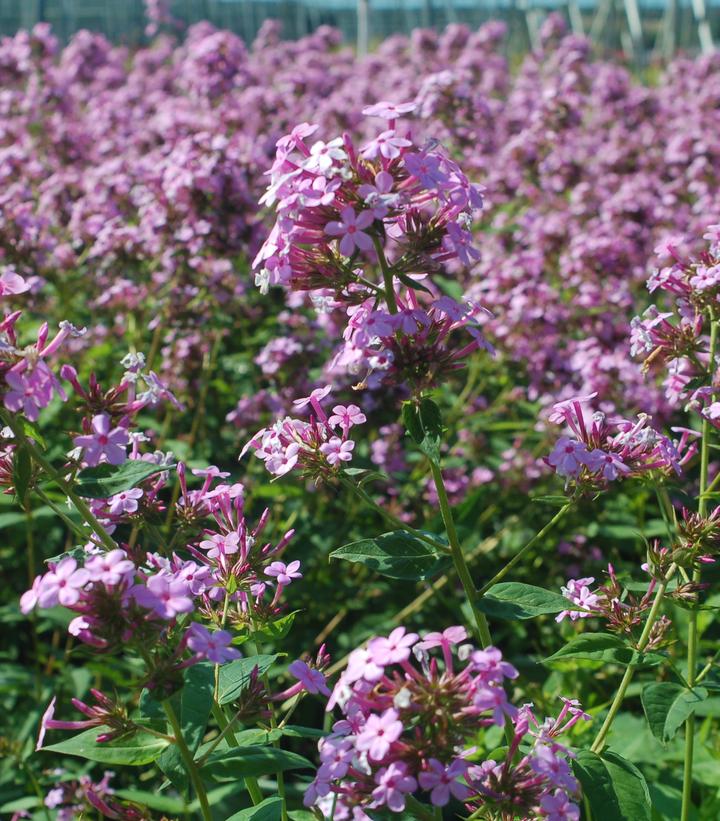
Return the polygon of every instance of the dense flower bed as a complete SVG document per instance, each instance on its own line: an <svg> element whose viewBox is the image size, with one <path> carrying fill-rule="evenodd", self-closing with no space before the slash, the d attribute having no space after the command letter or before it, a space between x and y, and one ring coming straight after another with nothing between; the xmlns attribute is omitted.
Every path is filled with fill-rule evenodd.
<svg viewBox="0 0 720 821"><path fill-rule="evenodd" d="M720 57L681 59L651 77L637 78L620 66L592 60L588 46L551 17L542 30L542 49L512 71L501 54L502 25L395 36L360 60L327 28L297 42L282 42L276 23L266 23L253 46L205 23L131 53L85 31L62 49L43 25L0 42L0 414L5 622L14 627L3 661L0 811L19 817L282 819L475 818L714 818L717 810L714 562L720 540L713 438L720 419L716 356L720 265ZM154 25L175 33L177 24L156 9Z"/></svg>

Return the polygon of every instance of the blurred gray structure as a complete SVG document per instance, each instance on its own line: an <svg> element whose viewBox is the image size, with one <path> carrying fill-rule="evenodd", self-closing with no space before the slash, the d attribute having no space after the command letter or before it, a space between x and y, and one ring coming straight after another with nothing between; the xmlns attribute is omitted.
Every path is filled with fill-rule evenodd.
<svg viewBox="0 0 720 821"><path fill-rule="evenodd" d="M265 19L282 20L284 37L297 38L324 24L339 27L347 42L356 42L359 52L364 52L380 39L394 33L405 33L416 27L443 27L449 23L462 22L475 28L490 20L504 20L509 28L508 48L513 53L534 47L543 19L553 10L563 15L575 33L589 35L600 52L623 52L633 59L643 62L652 56L668 57L677 50L708 53L714 49L716 39L720 39L720 9L709 0L172 0L171 12L187 24L207 19L217 26L234 31L250 42ZM102 32L113 40L133 44L143 42L145 24L143 0L0 0L0 35L12 34L41 20L49 22L58 36L65 41L81 28Z"/></svg>

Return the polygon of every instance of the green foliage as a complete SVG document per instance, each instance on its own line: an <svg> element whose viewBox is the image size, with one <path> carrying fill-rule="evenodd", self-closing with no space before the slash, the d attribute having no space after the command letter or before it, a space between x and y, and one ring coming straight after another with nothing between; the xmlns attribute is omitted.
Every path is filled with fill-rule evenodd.
<svg viewBox="0 0 720 821"><path fill-rule="evenodd" d="M87 468L78 474L75 485L78 495L93 499L105 499L136 486L149 477L158 473L166 471L173 467L167 465L161 466L141 460L129 460L118 466L105 463L95 467Z"/></svg>
<svg viewBox="0 0 720 821"><path fill-rule="evenodd" d="M393 531L374 538L364 539L344 545L331 553L329 557L362 564L389 578L418 581L432 579L449 566L449 559L426 542L406 531Z"/></svg>

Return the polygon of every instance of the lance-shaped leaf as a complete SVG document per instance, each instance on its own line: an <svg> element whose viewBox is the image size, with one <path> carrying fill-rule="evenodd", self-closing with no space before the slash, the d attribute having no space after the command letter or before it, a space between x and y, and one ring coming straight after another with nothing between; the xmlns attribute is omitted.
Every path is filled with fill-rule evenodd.
<svg viewBox="0 0 720 821"><path fill-rule="evenodd" d="M383 534L375 538L361 540L344 545L331 553L330 558L340 559L365 565L389 578L409 580L426 580L432 578L442 571L449 563L447 556L439 552L431 545L408 532L399 530Z"/></svg>
<svg viewBox="0 0 720 821"><path fill-rule="evenodd" d="M573 772L582 785L584 797L588 800L594 817L606 821L651 821L651 805L648 787L642 774L635 766L614 752L606 751L602 757L588 750L580 750L572 763Z"/></svg>
<svg viewBox="0 0 720 821"><path fill-rule="evenodd" d="M641 700L652 734L661 741L666 742L672 739L679 728L689 716L693 714L698 705L708 697L708 691L702 687L696 687L691 690L672 682L655 682L644 686L641 696Z"/></svg>
<svg viewBox="0 0 720 821"><path fill-rule="evenodd" d="M97 499L107 498L134 487L152 475L172 469L174 465L159 465L139 460L129 460L121 465L102 464L95 467L88 468L80 472L76 478L75 487L77 494L83 497Z"/></svg>
<svg viewBox="0 0 720 821"><path fill-rule="evenodd" d="M572 608L572 603L558 593L532 585L512 582L495 584L489 591L478 603L479 609L493 617L512 620L517 619L527 619L546 614L554 614Z"/></svg>
<svg viewBox="0 0 720 821"><path fill-rule="evenodd" d="M168 746L170 741L145 732L138 732L131 736L108 742L97 742L97 736L107 731L107 728L97 728L93 727L62 742L41 748L45 751L76 756L104 764L142 766L155 761Z"/></svg>

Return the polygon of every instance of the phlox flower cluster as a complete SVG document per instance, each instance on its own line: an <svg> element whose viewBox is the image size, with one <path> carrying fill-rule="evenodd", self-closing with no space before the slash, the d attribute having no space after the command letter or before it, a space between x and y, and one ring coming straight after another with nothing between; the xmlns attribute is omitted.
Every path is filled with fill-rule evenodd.
<svg viewBox="0 0 720 821"><path fill-rule="evenodd" d="M369 819L365 810L383 808L402 813L411 796L425 796L436 807L446 806L451 800L465 804L468 811L513 808L516 817L530 818L577 819L580 814L572 799L579 789L567 763L568 751L553 739L585 715L569 701L556 721L539 726L529 706L518 709L509 702L503 683L517 677L517 672L494 647L478 650L468 643L465 628L457 626L421 637L398 626L389 636L372 638L365 648L354 650L328 701L327 709L341 708L344 717L333 725L332 733L319 742L320 766L305 796L305 804L326 811L335 806L335 818ZM503 727L509 721L514 728L513 744L502 760L478 760L477 739L480 730L493 726ZM530 744L530 752L516 757L521 741Z"/></svg>
<svg viewBox="0 0 720 821"><path fill-rule="evenodd" d="M136 805L130 804L115 797L115 792L110 783L115 774L107 770L99 781L94 781L89 775L81 775L76 779L60 770L54 770L53 774L57 784L46 795L43 803L46 808L55 811L56 821L72 821L86 814L100 813L102 817L119 821L149 821L150 815L143 809ZM21 811L13 816L13 820L31 816Z"/></svg>
<svg viewBox="0 0 720 821"><path fill-rule="evenodd" d="M559 438L546 461L569 485L588 490L602 489L615 480L640 477L654 472L658 475L679 475L682 467L695 453L692 431L681 429L679 441L673 441L650 427L650 418L643 413L634 421L622 419L609 420L603 412L589 413L587 405L596 395L592 394L563 401L554 405L549 421L567 424L570 433Z"/></svg>
<svg viewBox="0 0 720 821"><path fill-rule="evenodd" d="M314 390L310 396L293 401L297 411L310 407L310 421L287 417L276 422L272 427L259 431L243 448L240 458L252 449L257 457L263 461L268 472L276 476L282 476L295 469L317 480L335 473L346 463L351 461L356 442L348 436L352 427L366 422L366 417L357 405L335 405L329 418L321 403L331 391L330 385Z"/></svg>

